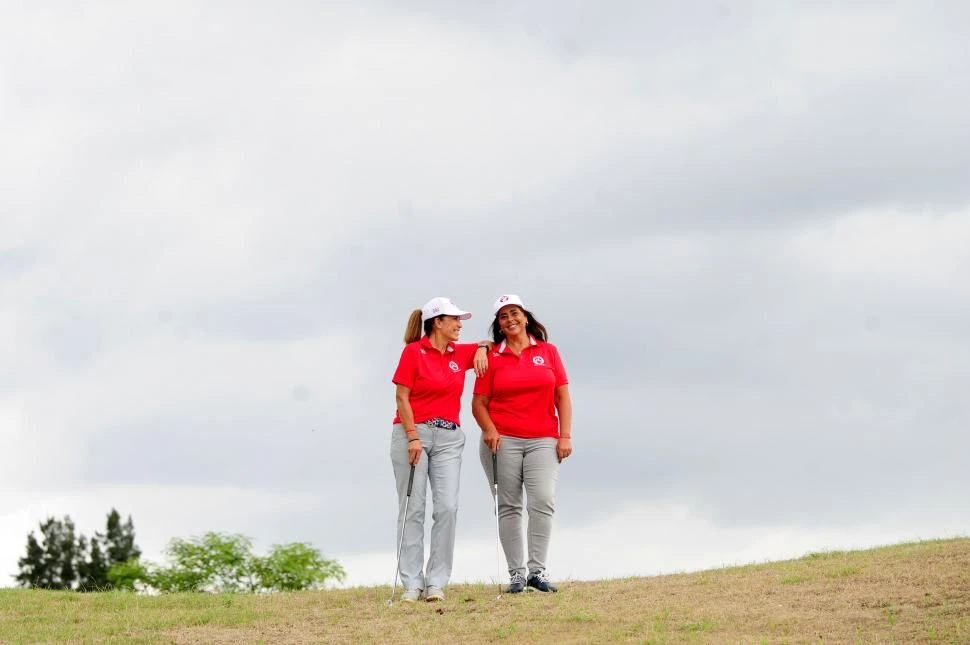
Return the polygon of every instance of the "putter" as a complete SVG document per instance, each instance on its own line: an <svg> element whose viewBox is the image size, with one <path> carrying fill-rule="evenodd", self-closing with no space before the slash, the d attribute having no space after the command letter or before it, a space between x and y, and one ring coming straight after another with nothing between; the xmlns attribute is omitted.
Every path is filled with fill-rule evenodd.
<svg viewBox="0 0 970 645"><path fill-rule="evenodd" d="M498 493L497 470L497 450L492 457L494 504L496 528L496 551L497 573L497 579L499 586L499 593L495 600L502 599L502 582L501 569L500 546L499 520L498 511Z"/></svg>
<svg viewBox="0 0 970 645"><path fill-rule="evenodd" d="M411 464L410 468L410 472L407 489L405 505L397 556L397 564L395 570L394 582L391 595L386 603L388 607L393 604L393 599L396 592L396 587L400 565L400 561L403 545L404 529L406 525L407 514L415 470L415 464Z"/></svg>

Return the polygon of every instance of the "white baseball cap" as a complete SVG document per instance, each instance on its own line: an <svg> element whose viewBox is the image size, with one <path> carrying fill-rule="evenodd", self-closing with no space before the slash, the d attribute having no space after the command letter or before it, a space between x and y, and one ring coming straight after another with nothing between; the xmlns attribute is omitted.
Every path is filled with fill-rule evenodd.
<svg viewBox="0 0 970 645"><path fill-rule="evenodd" d="M502 307L509 305L516 305L523 309L525 308L521 299L518 295L512 294L502 294L495 302L493 306L493 314L497 314Z"/></svg>
<svg viewBox="0 0 970 645"><path fill-rule="evenodd" d="M442 315L455 316L462 320L466 320L471 317L471 313L459 309L450 299L443 297L435 297L428 301L422 308L422 323L432 318Z"/></svg>

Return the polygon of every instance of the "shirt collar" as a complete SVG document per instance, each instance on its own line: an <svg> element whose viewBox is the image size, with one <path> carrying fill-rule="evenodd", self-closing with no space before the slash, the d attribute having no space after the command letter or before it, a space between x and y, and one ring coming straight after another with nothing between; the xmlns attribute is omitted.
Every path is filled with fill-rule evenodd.
<svg viewBox="0 0 970 645"><path fill-rule="evenodd" d="M429 350L437 352L438 350L431 343L429 337L425 335L420 339L421 346ZM455 350L453 341L449 341L446 348L446 352L454 352Z"/></svg>
<svg viewBox="0 0 970 645"><path fill-rule="evenodd" d="M499 346L496 351L499 353L503 353L507 347L507 341L503 340ZM529 337L530 341L530 346L534 347L538 344L534 337L530 333Z"/></svg>

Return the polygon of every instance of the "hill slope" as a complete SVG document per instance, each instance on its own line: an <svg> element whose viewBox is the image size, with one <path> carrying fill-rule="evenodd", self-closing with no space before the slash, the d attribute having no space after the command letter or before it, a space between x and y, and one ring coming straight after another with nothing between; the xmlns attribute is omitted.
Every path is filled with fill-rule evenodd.
<svg viewBox="0 0 970 645"><path fill-rule="evenodd" d="M797 560L646 578L563 583L559 594L526 593L498 598L496 585L452 585L445 603L384 606L390 590L384 587L261 596L200 594L146 597L120 593L88 594L0 589L0 643L70 642L183 643L456 642L665 642L768 643L923 642L970 643L970 539L962 538L891 546L863 551L812 554Z"/></svg>

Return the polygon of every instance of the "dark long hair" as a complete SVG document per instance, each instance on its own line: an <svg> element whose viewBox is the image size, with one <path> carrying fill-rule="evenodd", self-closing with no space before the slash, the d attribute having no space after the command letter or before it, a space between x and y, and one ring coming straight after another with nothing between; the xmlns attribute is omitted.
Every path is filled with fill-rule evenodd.
<svg viewBox="0 0 970 645"><path fill-rule="evenodd" d="M519 308L527 318L526 333L543 342L547 342L548 335L546 329L534 316L531 312L519 306ZM498 313L497 311L491 325L489 331L494 343L498 345L504 340L504 336L501 331L498 322Z"/></svg>

